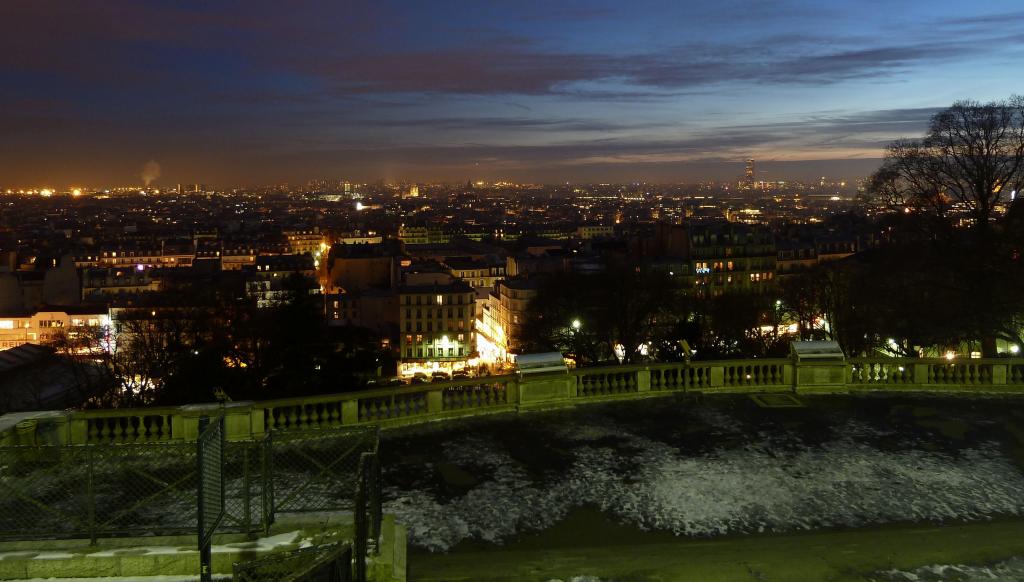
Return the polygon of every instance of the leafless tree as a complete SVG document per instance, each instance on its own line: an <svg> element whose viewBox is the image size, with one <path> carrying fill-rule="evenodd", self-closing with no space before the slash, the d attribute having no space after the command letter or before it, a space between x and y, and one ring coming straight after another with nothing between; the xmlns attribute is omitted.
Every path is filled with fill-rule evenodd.
<svg viewBox="0 0 1024 582"><path fill-rule="evenodd" d="M1024 96L1014 96L1006 100L984 103L972 101L960 101L933 116L927 133L922 139L903 139L893 142L888 148L883 166L871 177L868 191L879 201L892 207L932 211L944 217L951 204L958 203L965 206L978 230L986 231L991 223L996 204L1024 186Z"/></svg>

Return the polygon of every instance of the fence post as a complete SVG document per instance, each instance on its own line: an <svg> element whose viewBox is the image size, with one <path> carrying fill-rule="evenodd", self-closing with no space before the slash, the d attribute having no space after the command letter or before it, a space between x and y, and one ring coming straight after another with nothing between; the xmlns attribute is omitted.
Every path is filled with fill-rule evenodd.
<svg viewBox="0 0 1024 582"><path fill-rule="evenodd" d="M261 516L261 524L264 535L269 535L270 527L274 520L275 512L274 504L273 471L273 432L266 434L261 449L261 473L262 477L261 498L262 507Z"/></svg>
<svg viewBox="0 0 1024 582"><path fill-rule="evenodd" d="M249 458L249 444L244 442L243 447L243 505L244 521L243 521L245 532L251 536L252 532L251 505L250 499L251 493Z"/></svg>
<svg viewBox="0 0 1024 582"><path fill-rule="evenodd" d="M96 509L94 485L94 457L92 453L92 447L86 447L87 473L87 505L90 540L90 545L96 545L97 541L96 522Z"/></svg>
<svg viewBox="0 0 1024 582"><path fill-rule="evenodd" d="M369 492L371 537L373 541L373 551L375 555L379 555L380 549L381 525L382 518L381 495L381 466L379 456L376 452L369 454L371 461L371 470L369 475L370 483Z"/></svg>
<svg viewBox="0 0 1024 582"><path fill-rule="evenodd" d="M357 465L354 519L355 523L354 544L355 578L356 582L366 582L367 531L366 480L365 458L361 455Z"/></svg>
<svg viewBox="0 0 1024 582"><path fill-rule="evenodd" d="M203 496L204 498L204 465L202 441L200 437L209 424L209 417L201 415L198 419L196 442L199 454L197 454L197 489L198 509L197 514L199 550L200 556L200 582L212 582L212 550L210 540L205 539L205 522Z"/></svg>

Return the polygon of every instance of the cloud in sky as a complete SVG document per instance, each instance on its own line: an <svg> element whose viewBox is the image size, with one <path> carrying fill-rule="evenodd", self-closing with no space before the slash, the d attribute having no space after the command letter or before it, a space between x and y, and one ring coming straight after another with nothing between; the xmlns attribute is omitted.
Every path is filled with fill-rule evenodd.
<svg viewBox="0 0 1024 582"><path fill-rule="evenodd" d="M161 179L211 182L299 180L322 175L374 180L383 167L391 177L452 179L508 173L527 180L531 176L630 176L658 165L665 179L693 179L697 162L744 159L808 160L807 171L818 173L814 160L876 158L889 139L922 133L930 113L958 98L995 99L1020 90L1007 85L1024 40L1017 26L1024 18L1012 1L997 0L974 8L949 0L914 7L877 2L788 0L780 2L725 0L714 4L639 0L626 9L618 2L554 2L386 1L367 3L303 0L285 5L267 0L198 3L157 0L111 0L100 5L54 0L12 0L0 6L0 19L11 24L0 40L0 182L19 184L130 181L138 172L138 157L174 161Z"/></svg>

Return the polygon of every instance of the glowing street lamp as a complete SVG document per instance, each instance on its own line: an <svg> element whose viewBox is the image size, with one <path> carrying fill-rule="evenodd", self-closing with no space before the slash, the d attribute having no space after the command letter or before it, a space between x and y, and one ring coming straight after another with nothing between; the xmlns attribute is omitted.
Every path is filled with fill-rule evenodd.
<svg viewBox="0 0 1024 582"><path fill-rule="evenodd" d="M577 318L572 320L571 325L573 329L577 331L581 328L582 324L582 323L580 319Z"/></svg>

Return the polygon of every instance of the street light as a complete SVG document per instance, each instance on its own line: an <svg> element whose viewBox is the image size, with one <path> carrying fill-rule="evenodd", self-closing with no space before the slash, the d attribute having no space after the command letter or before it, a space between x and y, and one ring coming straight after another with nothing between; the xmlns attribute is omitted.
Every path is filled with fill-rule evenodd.
<svg viewBox="0 0 1024 582"><path fill-rule="evenodd" d="M578 331L581 327L582 325L581 320L577 318L572 320L571 325L573 329Z"/></svg>

